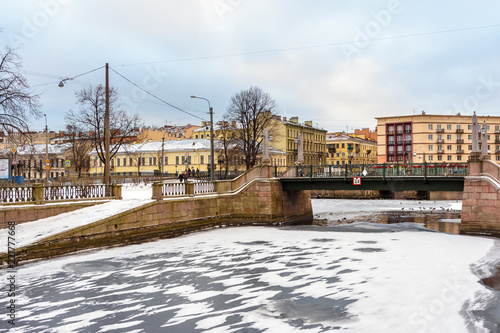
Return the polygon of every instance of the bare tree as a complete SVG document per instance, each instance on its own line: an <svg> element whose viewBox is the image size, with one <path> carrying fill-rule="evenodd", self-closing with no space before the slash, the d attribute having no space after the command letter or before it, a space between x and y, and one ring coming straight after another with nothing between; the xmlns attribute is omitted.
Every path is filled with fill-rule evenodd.
<svg viewBox="0 0 500 333"><path fill-rule="evenodd" d="M22 133L29 131L26 121L29 116L39 117L41 116L39 100L39 95L33 93L25 77L20 74L21 62L17 54L12 50L7 48L5 52L0 54L0 105L1 109L0 118L0 126L8 132L15 131Z"/></svg>
<svg viewBox="0 0 500 333"><path fill-rule="evenodd" d="M71 122L66 125L66 131L65 135L68 137L68 141L71 145L69 149L68 156L72 166L78 175L78 177L81 177L83 171L90 166L90 162L88 154L92 148L91 142L88 137L88 133L84 132L79 123Z"/></svg>
<svg viewBox="0 0 500 333"><path fill-rule="evenodd" d="M80 105L79 113L71 110L67 113L65 119L68 124L79 124L84 132L89 133L88 138L92 144L92 148L96 150L102 163L105 163L104 142L104 134L105 126L104 122L105 116L105 87L102 85L87 87L76 93L77 100ZM110 127L110 158L113 158L121 146L132 134L136 128L140 128L142 124L142 118L137 114L130 116L122 109L118 105L117 91L113 88L110 88L109 93Z"/></svg>
<svg viewBox="0 0 500 333"><path fill-rule="evenodd" d="M277 104L271 96L257 87L251 87L250 89L241 91L231 97L230 104L227 109L225 116L229 121L235 122L240 127L237 133L237 145L244 156L245 164L247 170L256 165L257 161L257 156L261 147L263 130L267 127L272 134L273 128L272 116L276 115Z"/></svg>

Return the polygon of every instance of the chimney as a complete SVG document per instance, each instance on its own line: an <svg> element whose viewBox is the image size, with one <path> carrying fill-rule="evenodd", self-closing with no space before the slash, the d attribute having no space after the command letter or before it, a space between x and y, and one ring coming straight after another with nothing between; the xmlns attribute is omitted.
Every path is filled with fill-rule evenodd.
<svg viewBox="0 0 500 333"><path fill-rule="evenodd" d="M291 117L290 120L290 122L297 124L298 124L298 121L299 119L296 115L295 117Z"/></svg>
<svg viewBox="0 0 500 333"><path fill-rule="evenodd" d="M202 121L201 123L201 127L206 127L207 126L207 122L206 121Z"/></svg>
<svg viewBox="0 0 500 333"><path fill-rule="evenodd" d="M285 117L283 117L283 121L287 121L287 118Z"/></svg>
<svg viewBox="0 0 500 333"><path fill-rule="evenodd" d="M313 126L313 122L311 121L305 121L305 125L311 127Z"/></svg>

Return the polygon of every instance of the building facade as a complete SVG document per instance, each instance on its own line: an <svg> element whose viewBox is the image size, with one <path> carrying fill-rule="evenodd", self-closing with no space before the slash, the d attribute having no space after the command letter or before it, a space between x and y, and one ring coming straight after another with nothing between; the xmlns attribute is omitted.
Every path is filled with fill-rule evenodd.
<svg viewBox="0 0 500 333"><path fill-rule="evenodd" d="M326 143L328 151L327 164L332 165L359 164L373 164L377 163L377 144L375 141L363 139L344 133L329 133L326 137Z"/></svg>
<svg viewBox="0 0 500 333"><path fill-rule="evenodd" d="M394 162L411 163L421 163L425 162L434 163L444 162L449 163L466 163L472 149L472 115L430 115L423 112L419 115L384 117L377 118L378 154L378 163ZM481 126L485 123L487 134L487 144L493 161L500 162L500 117L478 116L478 120Z"/></svg>
<svg viewBox="0 0 500 333"><path fill-rule="evenodd" d="M122 145L118 151L111 160L111 172L116 175L125 174L136 174L140 173L149 174L159 173L172 174L176 174L188 169L197 170L206 174L210 169L210 140L206 139L186 139L182 140L147 141L142 143L126 145ZM229 165L222 158L223 146L219 140L214 140L214 154L215 152L214 164L216 171ZM98 157L96 151L92 151L90 154L91 165L90 174L95 175L101 175L104 171L104 165ZM245 170L245 165L243 161L234 160L229 164L231 171L241 171ZM285 157L285 153L274 149L270 149L270 156L272 160L281 159L280 163L284 163Z"/></svg>

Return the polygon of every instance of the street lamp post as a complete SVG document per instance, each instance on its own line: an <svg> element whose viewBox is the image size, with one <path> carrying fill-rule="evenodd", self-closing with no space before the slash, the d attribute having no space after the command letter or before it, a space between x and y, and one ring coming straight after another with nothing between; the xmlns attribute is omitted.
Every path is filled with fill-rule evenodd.
<svg viewBox="0 0 500 333"><path fill-rule="evenodd" d="M214 145L213 124L213 110L208 99L202 97L192 96L191 97L191 98L202 99L207 101L209 105L210 123L210 150L211 154L210 159L210 177L211 181L214 181Z"/></svg>
<svg viewBox="0 0 500 333"><path fill-rule="evenodd" d="M46 159L46 180L48 183L49 179L49 170L50 168L48 156L48 130L47 119L46 114L44 114L45 122L45 135L46 153L45 155Z"/></svg>

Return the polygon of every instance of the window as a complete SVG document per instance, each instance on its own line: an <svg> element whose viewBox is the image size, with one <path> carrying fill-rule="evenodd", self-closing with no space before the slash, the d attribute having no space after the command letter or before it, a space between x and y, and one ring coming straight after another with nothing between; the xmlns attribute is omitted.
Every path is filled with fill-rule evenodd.
<svg viewBox="0 0 500 333"><path fill-rule="evenodd" d="M433 149L433 145L429 145L428 148L429 151L432 151Z"/></svg>
<svg viewBox="0 0 500 333"><path fill-rule="evenodd" d="M431 130L433 129L433 124L428 124L428 129Z"/></svg>
<svg viewBox="0 0 500 333"><path fill-rule="evenodd" d="M405 127L405 132L407 133L411 133L411 126L410 124L406 124Z"/></svg>
<svg viewBox="0 0 500 333"><path fill-rule="evenodd" d="M457 156L457 161L461 161L462 160L462 156L460 155Z"/></svg>
<svg viewBox="0 0 500 333"><path fill-rule="evenodd" d="M437 130L441 130L442 126L441 128L441 124L437 124Z"/></svg>
<svg viewBox="0 0 500 333"><path fill-rule="evenodd" d="M394 133L394 125L390 125L389 127L388 125L388 129L387 132L390 133Z"/></svg>
<svg viewBox="0 0 500 333"><path fill-rule="evenodd" d="M126 166L127 159L125 158L123 158L123 166Z"/></svg>
<svg viewBox="0 0 500 333"><path fill-rule="evenodd" d="M437 140L440 141L442 140L442 135L440 134L437 135Z"/></svg>
<svg viewBox="0 0 500 333"><path fill-rule="evenodd" d="M447 130L451 130L452 128L451 124L448 124L447 126Z"/></svg>
<svg viewBox="0 0 500 333"><path fill-rule="evenodd" d="M398 153L402 153L403 151L403 146L397 146L397 151Z"/></svg>
<svg viewBox="0 0 500 333"><path fill-rule="evenodd" d="M394 136L389 136L388 139L388 143L390 144L394 144Z"/></svg>
<svg viewBox="0 0 500 333"><path fill-rule="evenodd" d="M472 135L468 135L468 140L472 140Z"/></svg>
<svg viewBox="0 0 500 333"><path fill-rule="evenodd" d="M150 166L154 165L153 164L153 158L151 157L149 157L148 160Z"/></svg>
<svg viewBox="0 0 500 333"><path fill-rule="evenodd" d="M142 157L141 160L141 164L139 165L145 166L146 165L145 162L145 157Z"/></svg>
<svg viewBox="0 0 500 333"><path fill-rule="evenodd" d="M442 161L442 155L438 155L437 158L438 161Z"/></svg>
<svg viewBox="0 0 500 333"><path fill-rule="evenodd" d="M133 158L129 158L129 165L132 166L133 166Z"/></svg>
<svg viewBox="0 0 500 333"><path fill-rule="evenodd" d="M345 144L343 142L342 144L342 148L344 149L345 148Z"/></svg>
<svg viewBox="0 0 500 333"><path fill-rule="evenodd" d="M448 161L451 161L452 160L452 156L450 155L448 155L447 158Z"/></svg>
<svg viewBox="0 0 500 333"><path fill-rule="evenodd" d="M447 135L447 140L451 140L452 138L452 136L451 135Z"/></svg>
<svg viewBox="0 0 500 333"><path fill-rule="evenodd" d="M429 134L428 137L429 140L433 140L433 134Z"/></svg>
<svg viewBox="0 0 500 333"><path fill-rule="evenodd" d="M433 161L433 156L431 155L429 155L428 158L429 161Z"/></svg>
<svg viewBox="0 0 500 333"><path fill-rule="evenodd" d="M398 134L402 134L403 132L403 126L402 125L398 125L397 128L397 132Z"/></svg>
<svg viewBox="0 0 500 333"><path fill-rule="evenodd" d="M402 144L403 138L402 140L402 135L398 135L397 138L397 142L398 144Z"/></svg>
<svg viewBox="0 0 500 333"><path fill-rule="evenodd" d="M117 166L120 166L120 158L117 158L116 160L117 162Z"/></svg>
<svg viewBox="0 0 500 333"><path fill-rule="evenodd" d="M452 150L452 145L447 145L447 150Z"/></svg>
<svg viewBox="0 0 500 333"><path fill-rule="evenodd" d="M388 153L390 154L394 154L394 146L389 146L388 149Z"/></svg>
<svg viewBox="0 0 500 333"><path fill-rule="evenodd" d="M456 129L459 130L461 130L461 125L457 125Z"/></svg>
<svg viewBox="0 0 500 333"><path fill-rule="evenodd" d="M175 159L175 164L178 165L179 165L179 156L176 156Z"/></svg>

